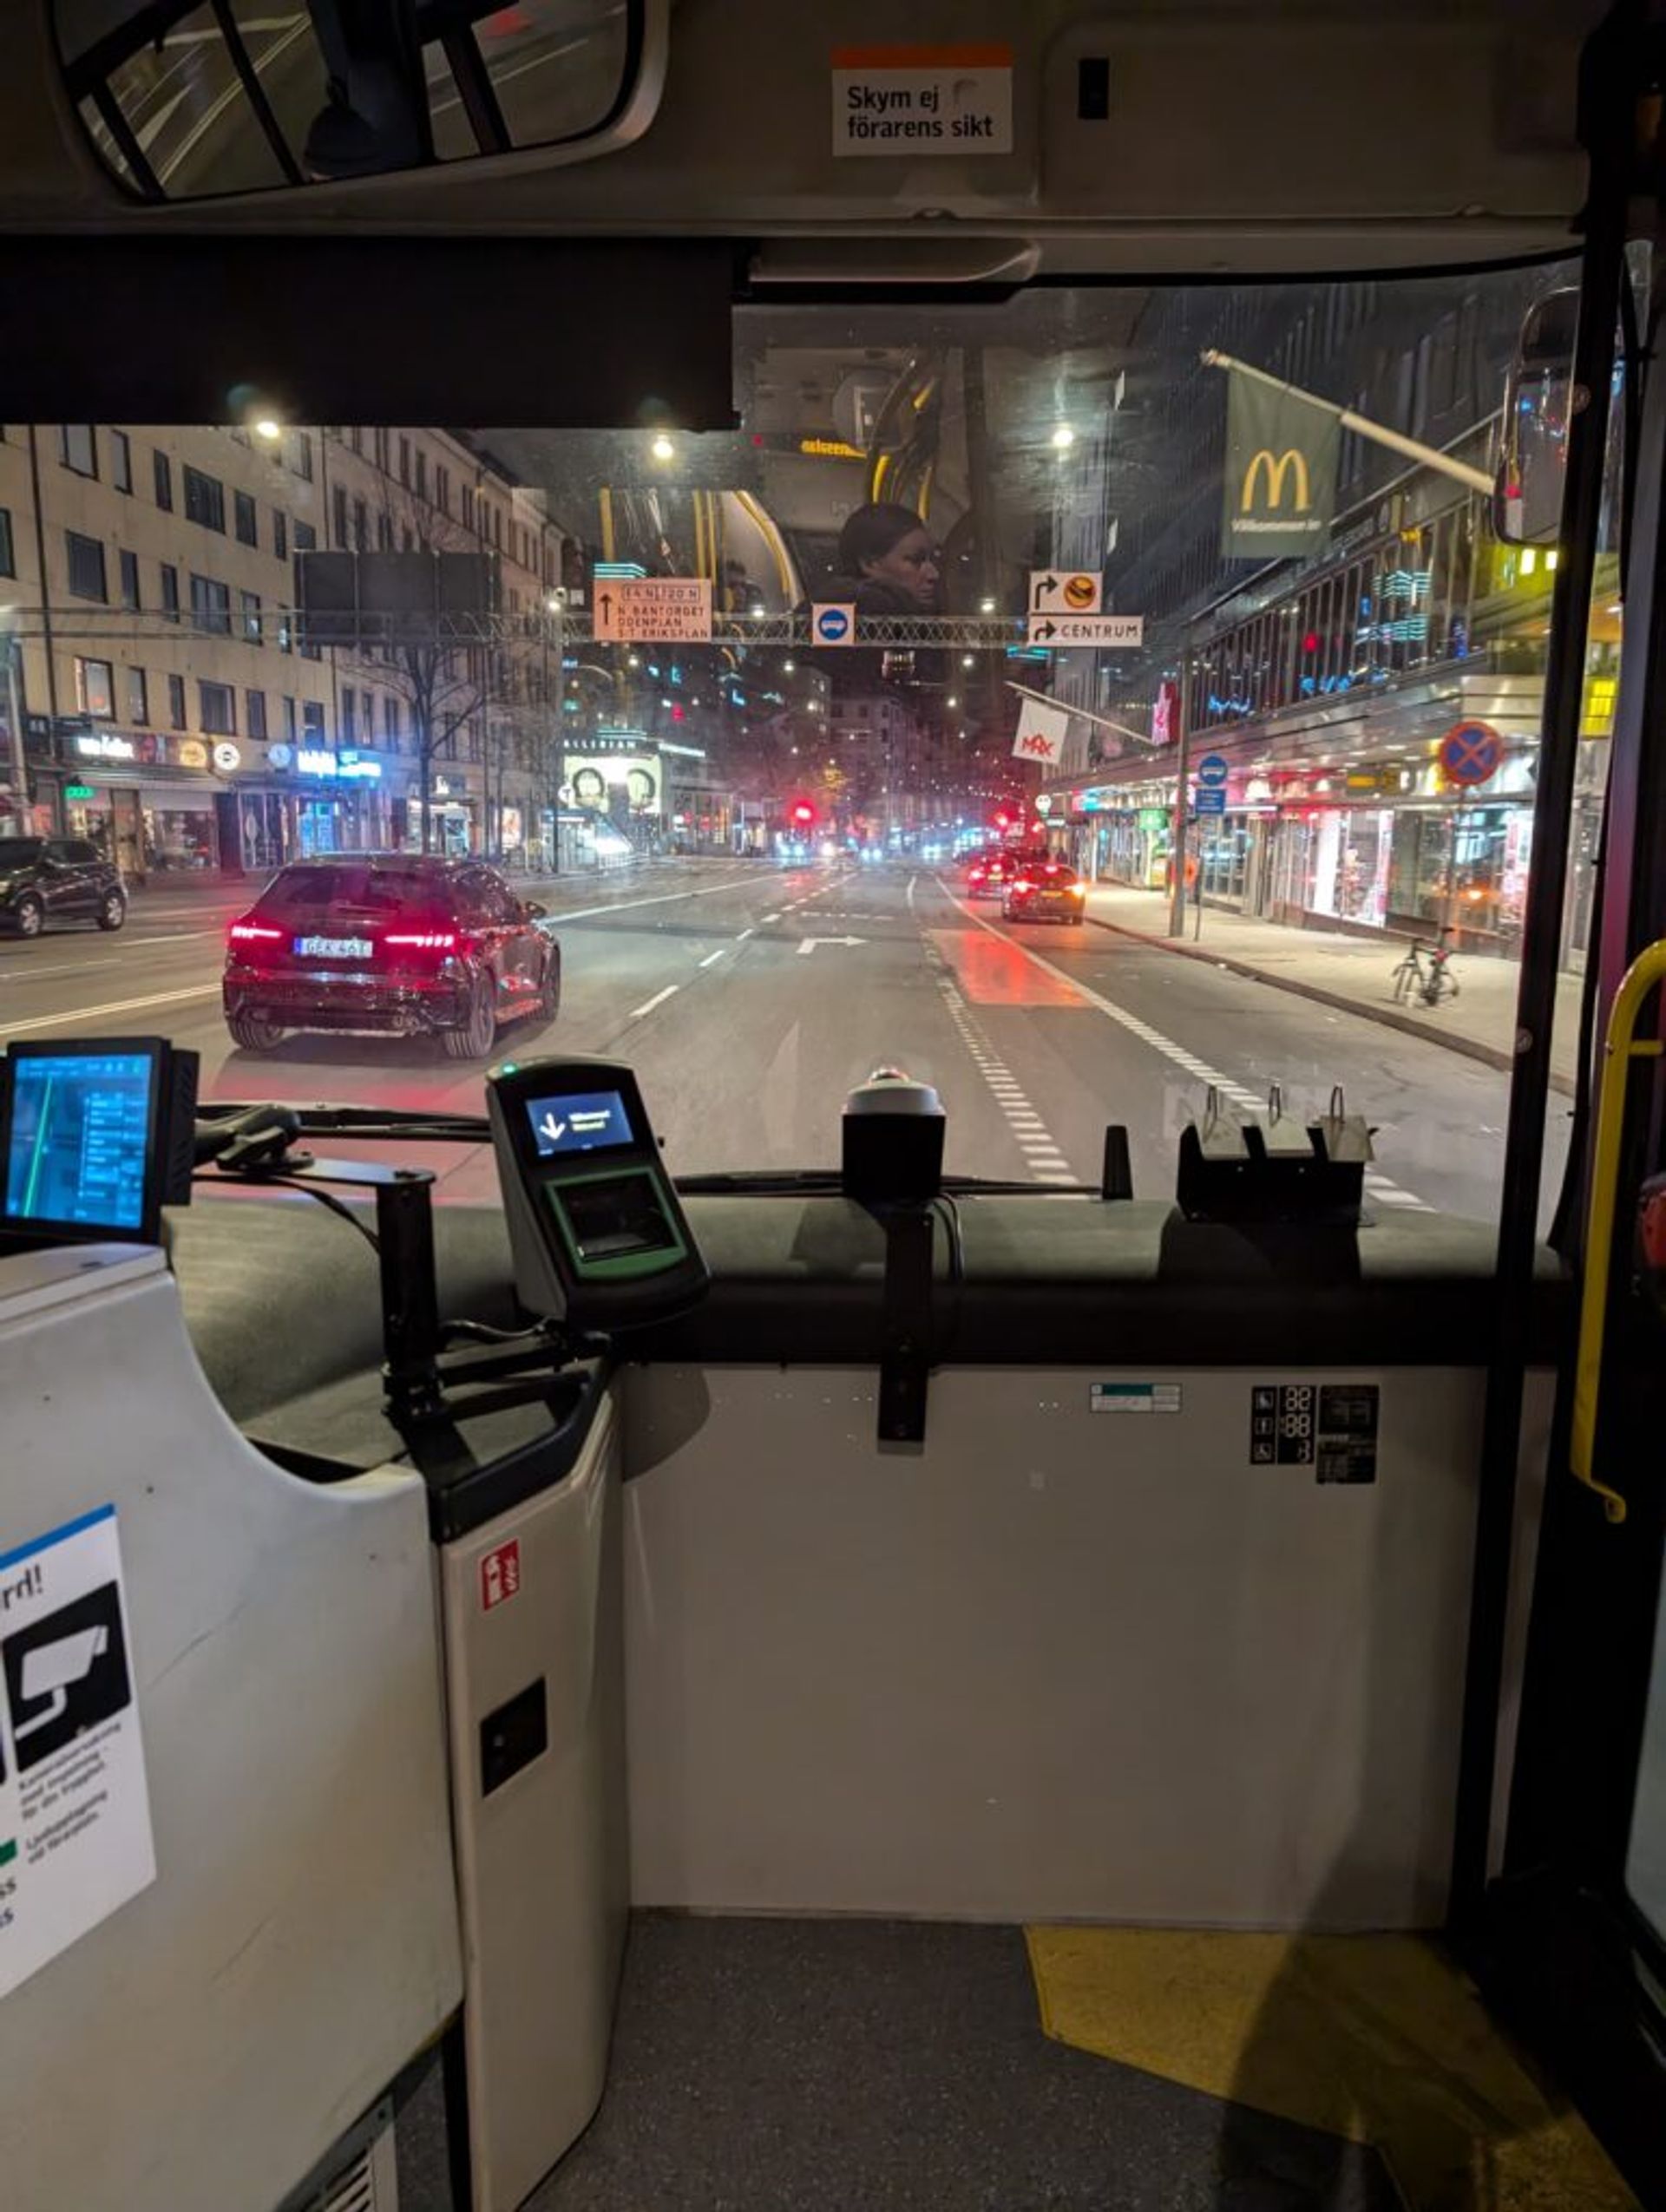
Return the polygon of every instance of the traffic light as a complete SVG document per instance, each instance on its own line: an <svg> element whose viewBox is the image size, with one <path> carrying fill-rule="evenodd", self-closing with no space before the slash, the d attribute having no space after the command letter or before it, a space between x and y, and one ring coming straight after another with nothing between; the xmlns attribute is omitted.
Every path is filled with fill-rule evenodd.
<svg viewBox="0 0 1666 2212"><path fill-rule="evenodd" d="M817 818L814 806L806 800L801 799L793 802L790 810L790 818L796 827L807 828L812 825Z"/></svg>

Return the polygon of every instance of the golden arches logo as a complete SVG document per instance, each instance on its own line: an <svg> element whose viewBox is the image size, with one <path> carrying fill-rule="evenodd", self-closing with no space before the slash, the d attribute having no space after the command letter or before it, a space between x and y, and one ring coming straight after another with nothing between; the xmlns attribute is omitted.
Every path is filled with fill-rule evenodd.
<svg viewBox="0 0 1666 2212"><path fill-rule="evenodd" d="M1266 479L1266 507L1276 511L1281 506L1286 473L1293 473L1295 485L1295 512L1306 512L1311 506L1309 476L1305 455L1296 448L1288 448L1276 457L1265 447L1255 454L1245 469L1241 492L1240 512L1248 515L1254 508L1256 481L1264 469Z"/></svg>

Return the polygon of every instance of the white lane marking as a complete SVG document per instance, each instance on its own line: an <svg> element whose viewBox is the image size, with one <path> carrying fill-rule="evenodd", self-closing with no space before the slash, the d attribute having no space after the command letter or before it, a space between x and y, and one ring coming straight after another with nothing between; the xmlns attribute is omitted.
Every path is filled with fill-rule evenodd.
<svg viewBox="0 0 1666 2212"><path fill-rule="evenodd" d="M691 890L602 903L595 906L547 914L541 919L551 923L567 922L711 895L719 895L752 880L746 876L738 876L718 884Z"/></svg>
<svg viewBox="0 0 1666 2212"><path fill-rule="evenodd" d="M777 922L782 918L779 911L761 916L759 926L765 926Z"/></svg>
<svg viewBox="0 0 1666 2212"><path fill-rule="evenodd" d="M991 924L954 895L939 880L945 894L976 925L1014 949L1117 1024L1243 1110L1261 1112L1267 1106L1265 1098L1223 1074L1078 978ZM1435 1210L1428 1202L1378 1172L1372 1181L1371 1196L1386 1203L1426 1212Z"/></svg>
<svg viewBox="0 0 1666 2212"><path fill-rule="evenodd" d="M1077 1180L1064 1155L1020 1087L993 1050L935 946L922 939L928 966L933 969L952 1023L1007 1122L1010 1133L1034 1180L1074 1184Z"/></svg>
<svg viewBox="0 0 1666 2212"><path fill-rule="evenodd" d="M678 991L680 986L675 983L665 987L648 1000L630 1012L626 1018L630 1021L640 1019L653 1011Z"/></svg>
<svg viewBox="0 0 1666 2212"><path fill-rule="evenodd" d="M915 888L918 876L911 874L908 884L906 894L906 904L911 915L915 912Z"/></svg>
<svg viewBox="0 0 1666 2212"><path fill-rule="evenodd" d="M753 927L748 926L737 933L735 942L738 943L745 941L754 933Z"/></svg>
<svg viewBox="0 0 1666 2212"><path fill-rule="evenodd" d="M711 966L724 956L728 947L719 947L696 963L699 967L704 969Z"/></svg>
<svg viewBox="0 0 1666 2212"><path fill-rule="evenodd" d="M220 994L220 984L217 978L213 983L51 1014L38 1015L32 1019L0 1025L0 1036L31 1034L37 1030L63 1026Z"/></svg>

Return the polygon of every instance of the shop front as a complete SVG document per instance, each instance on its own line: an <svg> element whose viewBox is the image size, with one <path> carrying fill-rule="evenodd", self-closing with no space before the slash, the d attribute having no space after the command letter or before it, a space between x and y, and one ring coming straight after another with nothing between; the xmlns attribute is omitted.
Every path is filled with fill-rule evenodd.
<svg viewBox="0 0 1666 2212"><path fill-rule="evenodd" d="M469 790L462 770L449 765L444 772L433 775L430 788L428 850L453 858L464 858L482 850L476 795ZM404 808L404 841L407 849L421 851L424 845L421 789L413 788L407 795Z"/></svg>
<svg viewBox="0 0 1666 2212"><path fill-rule="evenodd" d="M161 876L212 874L220 867L220 805L236 763L227 757L236 748L147 731L122 732L101 730L61 735L57 753L57 805L66 834L88 838L133 881L142 883Z"/></svg>

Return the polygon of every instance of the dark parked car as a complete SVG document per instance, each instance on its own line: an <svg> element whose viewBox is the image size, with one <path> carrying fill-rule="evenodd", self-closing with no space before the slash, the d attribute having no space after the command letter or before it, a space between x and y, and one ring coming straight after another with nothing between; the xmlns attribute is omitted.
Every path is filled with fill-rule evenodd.
<svg viewBox="0 0 1666 2212"><path fill-rule="evenodd" d="M320 856L282 868L247 913L231 923L223 982L223 1006L233 1039L246 1050L268 1050L292 1031L439 1035L448 1054L461 1060L490 1054L499 1023L526 1016L553 1019L560 1003L561 949L553 936L535 926L544 909L519 899L495 869L481 862L389 854Z"/></svg>
<svg viewBox="0 0 1666 2212"><path fill-rule="evenodd" d="M1008 878L1002 897L1003 919L1027 921L1050 919L1081 926L1086 887L1073 867L1065 862L1039 855L1027 856L1016 873Z"/></svg>
<svg viewBox="0 0 1666 2212"><path fill-rule="evenodd" d="M108 932L121 928L127 916L128 900L119 870L87 839L0 836L0 926L15 933L31 939L49 925L65 922L90 922Z"/></svg>

